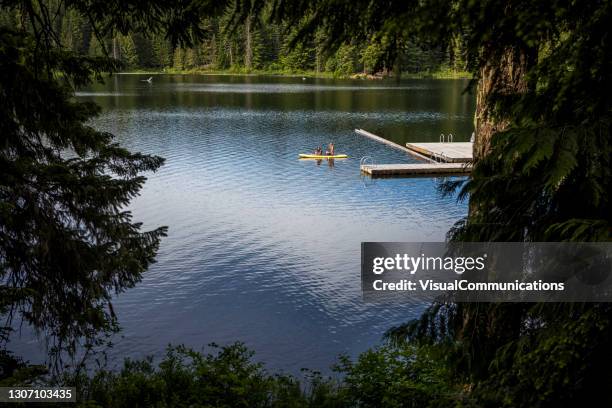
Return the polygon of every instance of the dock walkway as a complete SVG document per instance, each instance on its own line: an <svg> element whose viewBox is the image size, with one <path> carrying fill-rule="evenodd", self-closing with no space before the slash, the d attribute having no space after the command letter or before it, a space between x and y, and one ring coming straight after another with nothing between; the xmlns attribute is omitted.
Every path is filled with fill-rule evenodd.
<svg viewBox="0 0 612 408"><path fill-rule="evenodd" d="M355 132L359 134L367 137L372 139L409 154L427 162L433 162L435 161L431 158L421 154L413 149L410 149L401 145L381 137L365 130L361 129L355 129Z"/></svg>
<svg viewBox="0 0 612 408"><path fill-rule="evenodd" d="M406 147L400 145L376 135L362 129L355 129L355 132L410 154L426 162L427 163L393 164L367 164L362 162L360 168L362 172L373 177L414 176L425 176L462 175L467 174L471 172L472 150L472 142L424 143L406 143Z"/></svg>
<svg viewBox="0 0 612 408"><path fill-rule="evenodd" d="M367 164L361 165L361 171L374 177L397 176L431 176L454 175L462 175L470 173L471 169L471 164L443 163L412 163L410 164Z"/></svg>

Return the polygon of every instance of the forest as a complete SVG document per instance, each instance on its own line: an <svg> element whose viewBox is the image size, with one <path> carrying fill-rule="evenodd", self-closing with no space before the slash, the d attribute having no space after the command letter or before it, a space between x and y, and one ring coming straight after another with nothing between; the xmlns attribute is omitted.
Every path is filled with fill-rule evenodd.
<svg viewBox="0 0 612 408"><path fill-rule="evenodd" d="M391 76L398 78L403 74L412 75L468 76L464 41L459 33L441 45L428 45L415 38L399 38L372 34L369 38L345 42L334 51L326 47L325 34L320 30L308 42L292 43L298 30L292 29L284 21L270 22L268 12L247 17L241 24L229 26L232 15L231 5L223 9L215 11L215 15L203 18L200 27L202 34L191 44L173 44L165 32L131 32L124 35L117 30L110 31L103 36L97 36L94 27L87 17L72 9L61 9L54 18L53 25L65 49L84 55L95 56L108 55L121 62L123 71L178 72L205 72L266 73L328 75L339 77L356 76L384 77ZM20 23L19 11L3 11L0 18L4 24L17 27Z"/></svg>

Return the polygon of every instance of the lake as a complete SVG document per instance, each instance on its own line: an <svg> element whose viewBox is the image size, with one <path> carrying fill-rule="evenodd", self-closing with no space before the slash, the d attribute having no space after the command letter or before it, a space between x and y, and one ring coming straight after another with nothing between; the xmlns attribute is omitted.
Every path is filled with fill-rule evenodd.
<svg viewBox="0 0 612 408"><path fill-rule="evenodd" d="M146 229L167 224L170 233L163 239L157 262L146 272L141 283L115 298L114 304L122 329L108 355L116 366L124 357L163 356L166 344L185 344L198 349L210 342L225 344L243 340L270 369L297 374L302 366L327 372L341 352L354 356L379 342L386 329L418 316L426 305L419 298L405 305L364 304L360 290L360 242L365 241L441 241L452 224L467 214L467 205L452 197L442 198L436 190L442 179L428 178L369 179L360 175L359 162L364 155L379 163L407 163L416 161L404 153L354 133L360 127L394 141L438 141L440 133L453 133L455 141L469 141L473 126L474 96L463 93L467 80L406 80L401 82L238 76L155 75L151 84L141 81L149 75L116 75L105 83L77 93L79 99L96 101L104 110L93 122L94 127L114 133L121 144L129 149L164 156L167 164L150 176L141 194L130 207ZM297 160L298 153L309 153L330 141L350 159L328 161ZM35 361L42 349L38 341L24 341L14 346Z"/></svg>

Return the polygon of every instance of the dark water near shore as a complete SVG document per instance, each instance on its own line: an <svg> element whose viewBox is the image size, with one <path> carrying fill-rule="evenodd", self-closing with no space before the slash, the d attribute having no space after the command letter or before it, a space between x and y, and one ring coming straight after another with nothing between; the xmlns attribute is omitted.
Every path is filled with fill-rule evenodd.
<svg viewBox="0 0 612 408"><path fill-rule="evenodd" d="M414 162L412 157L352 132L360 127L395 141L437 141L440 133L454 133L456 142L468 140L472 130L474 97L461 93L468 82L460 80L414 80L401 83L302 79L298 78L210 76L155 76L152 84L139 81L147 76L120 75L77 95L103 106L103 114L93 122L95 127L115 133L119 142L127 148L164 156L167 164L158 172L151 175L142 193L131 205L135 218L144 222L144 228L169 225L169 236L163 240L157 263L145 274L142 283L117 297L114 305L123 329L109 354L113 364L127 356L163 355L165 345L182 343L198 348L212 341L223 344L243 340L269 368L297 373L302 366L325 371L340 352L354 355L377 343L386 329L419 315L425 306L416 298L412 304L389 306L363 303L360 291L360 241L440 241L451 225L467 213L466 204L442 197L435 190L441 179L428 178L371 180L360 176L359 158L369 156L379 163ZM332 162L298 161L297 155L333 140L339 153L347 153L351 158ZM15 341L13 348L35 359L43 354L38 343L24 339Z"/></svg>

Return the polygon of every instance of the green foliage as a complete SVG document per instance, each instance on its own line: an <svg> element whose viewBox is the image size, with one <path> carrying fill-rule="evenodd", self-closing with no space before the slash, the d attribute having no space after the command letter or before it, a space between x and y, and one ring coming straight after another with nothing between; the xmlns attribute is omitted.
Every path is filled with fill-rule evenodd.
<svg viewBox="0 0 612 408"><path fill-rule="evenodd" d="M120 50L120 58L124 65L129 68L133 68L138 66L139 61L139 57L137 53L135 44L132 36L120 36L118 39Z"/></svg>
<svg viewBox="0 0 612 408"><path fill-rule="evenodd" d="M313 67L313 54L311 50L300 44L290 49L286 49L280 59L280 63L281 69L287 69L294 72L301 72L311 70Z"/></svg>
<svg viewBox="0 0 612 408"><path fill-rule="evenodd" d="M453 51L447 55L433 50L426 46L414 46L408 51L408 41L398 41L404 34L403 30L392 30L390 34L374 35L339 43L335 51L327 48L329 41L324 30L319 30L309 41L298 44L294 40L304 21L293 24L269 21L271 4L261 10L262 14L255 14L238 24L232 14L235 10L232 4L217 3L211 4L195 2L191 6L187 3L179 7L193 7L198 14L192 10L189 26L181 27L172 23L171 31L165 32L159 28L159 20L147 27L143 21L125 22L123 16L115 22L119 28L113 31L108 25L109 16L99 14L98 24L92 26L93 15L87 15L86 11L78 7L65 7L50 0L49 7L58 7L54 25L63 48L79 54L87 54L93 56L115 55L124 63L123 67L129 69L190 70L208 70L267 71L271 70L300 73L310 71L327 72L336 76L348 76L357 72L378 73L384 71L386 75L397 61L400 71L415 73L439 71L446 67L459 71L465 70L465 52L458 48L459 41L449 41L446 48ZM15 13L4 10L0 15L12 22L13 27L20 20ZM133 10L148 22L147 7L139 5L143 10ZM130 34L123 28L131 24L135 27ZM459 63L456 57L460 51L463 58ZM179 40L184 43L179 47L174 43ZM197 21L197 29L192 25ZM170 15L162 17L167 20Z"/></svg>
<svg viewBox="0 0 612 408"><path fill-rule="evenodd" d="M48 373L46 367L38 365L28 365L21 359L16 357L6 350L0 350L0 387L17 386L23 386L34 385L41 378Z"/></svg>
<svg viewBox="0 0 612 408"><path fill-rule="evenodd" d="M138 192L146 179L139 173L157 169L164 161L160 158L129 152L112 141L113 135L96 131L84 123L99 111L95 105L71 101L72 90L69 85L44 72L37 73L36 68L63 73L65 77L81 85L101 70L114 69L110 60L80 57L49 49L47 56L37 54L34 42L26 34L3 28L0 32L0 68L4 98L2 105L3 148L0 152L0 161L3 171L0 177L1 192L0 221L0 269L3 290L11 301L5 307L18 314L28 323L45 332L53 342L50 346L53 353L62 350L74 352L81 337L93 342L96 333L114 330L115 322L109 302L112 293L134 285L142 273L153 260L160 238L165 232L164 228L146 232L140 232L140 224L132 222L130 213L120 209ZM36 58L45 58L46 67L37 66Z"/></svg>
<svg viewBox="0 0 612 408"><path fill-rule="evenodd" d="M342 356L334 369L344 377L339 380L324 376L314 371L304 370L302 381L290 375L268 373L262 364L254 361L253 353L240 343L222 347L211 344L208 352L198 352L183 346L169 347L164 358L156 365L151 357L140 360L126 360L122 369L114 371L101 369L89 374L65 375L61 383L77 386L78 407L160 407L326 407L330 408L353 407L430 407L469 406L463 388L453 383L451 374L443 363L444 359L433 353L433 349L402 345L387 345L365 352L354 362Z"/></svg>
<svg viewBox="0 0 612 408"><path fill-rule="evenodd" d="M169 67L172 63L172 47L169 41L160 35L155 35L152 39L152 45L151 43L152 52L151 67L158 68Z"/></svg>
<svg viewBox="0 0 612 408"><path fill-rule="evenodd" d="M291 376L268 374L260 363L253 362L253 353L238 343L225 347L211 346L213 350L207 353L198 352L181 346L168 349L165 357L156 368L150 358L138 361L126 361L123 369L119 372L100 370L91 379L81 376L78 380L82 405L93 407L246 407L337 407L344 406L337 392L337 387L331 379L324 380L320 375L313 373L309 376L308 387L303 390L298 380Z"/></svg>
<svg viewBox="0 0 612 408"><path fill-rule="evenodd" d="M528 309L527 315L551 322L549 327L537 330L532 328L524 335L500 348L491 363L492 369L492 377L481 384L475 391L480 398L509 407L518 406L571 406L581 404L593 406L600 405L610 405L612 399L603 390L612 379L607 366L612 354L608 347L611 340L609 307L596 306L591 308L543 305L539 305ZM553 318L553 313L567 314L569 308L573 314L573 319L563 319ZM507 391L505 396L500 398L498 386Z"/></svg>
<svg viewBox="0 0 612 408"><path fill-rule="evenodd" d="M185 50L181 47L176 47L174 50L172 67L176 69L181 70L186 68L185 57Z"/></svg>
<svg viewBox="0 0 612 408"><path fill-rule="evenodd" d="M12 333L11 326L20 321L31 326L47 339L52 366L57 369L63 368L62 357L75 357L79 347L85 353L119 328L110 300L113 295L134 286L154 260L161 238L166 234L165 226L145 232L125 208L139 192L145 181L144 173L157 170L163 163L163 158L128 151L117 144L112 134L95 130L86 123L100 111L94 103L74 101L74 90L101 79L103 73L116 71L121 63L106 56L114 35L120 35L128 62L135 62L137 53L130 32L145 28L152 33L163 30L171 42L190 45L195 35L200 34L199 18L189 13L177 13L184 4L180 2L124 2L125 9L117 10L115 4L104 1L44 2L2 2L0 33L0 130L0 246L0 312L5 317L0 339L3 353ZM74 36L75 24L89 23L89 28ZM69 49L61 42L69 40L74 49ZM61 35L68 28L71 35ZM82 55L84 49L92 52Z"/></svg>
<svg viewBox="0 0 612 408"><path fill-rule="evenodd" d="M376 72L380 62L383 56L383 51L381 46L377 42L373 41L362 50L360 58L360 61L363 65L363 69L364 73L372 74Z"/></svg>
<svg viewBox="0 0 612 408"><path fill-rule="evenodd" d="M106 50L106 46L97 37L93 36L89 41L88 54L95 57L101 57L105 54Z"/></svg>
<svg viewBox="0 0 612 408"><path fill-rule="evenodd" d="M357 71L358 55L356 47L352 45L344 44L337 51L334 56L329 58L326 64L326 69L338 76L347 76Z"/></svg>
<svg viewBox="0 0 612 408"><path fill-rule="evenodd" d="M354 363L344 356L336 369L345 374L342 391L349 402L349 406L368 407L448 407L462 400L460 388L454 384L448 370L440 357L432 355L430 349L423 347L418 349L411 345L404 344L400 345L387 345L362 353Z"/></svg>

